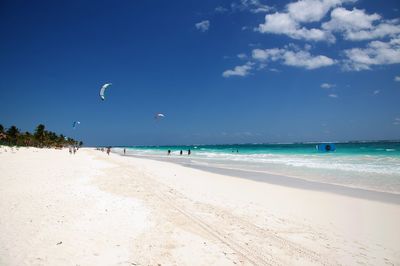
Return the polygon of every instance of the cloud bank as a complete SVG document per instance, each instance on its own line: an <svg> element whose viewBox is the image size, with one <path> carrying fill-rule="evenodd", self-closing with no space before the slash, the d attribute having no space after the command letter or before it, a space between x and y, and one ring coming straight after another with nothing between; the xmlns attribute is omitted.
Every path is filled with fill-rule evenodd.
<svg viewBox="0 0 400 266"><path fill-rule="evenodd" d="M269 64L274 63L311 70L329 66L338 65L344 71L358 71L371 70L376 67L396 64L400 64L400 19L386 19L380 14L368 12L364 10L349 6L357 3L357 0L299 0L287 4L282 10L278 11L270 7L265 7L263 12L267 13L264 18L264 22L255 27L255 32L263 34L272 34L285 36L294 40L306 42L303 50L294 45L263 49L255 49L251 51L252 63L259 64L253 68L259 70L264 68ZM330 47L334 46L340 37L342 41L350 43L350 48L343 50L328 49L337 52L337 58L319 53L315 55L311 50L311 44L324 43ZM231 8L246 10L257 7L263 7L259 0L242 0L232 5ZM241 53L239 58L244 59L245 53ZM400 76L395 78L395 81L400 81ZM247 73L253 69L247 69Z"/></svg>

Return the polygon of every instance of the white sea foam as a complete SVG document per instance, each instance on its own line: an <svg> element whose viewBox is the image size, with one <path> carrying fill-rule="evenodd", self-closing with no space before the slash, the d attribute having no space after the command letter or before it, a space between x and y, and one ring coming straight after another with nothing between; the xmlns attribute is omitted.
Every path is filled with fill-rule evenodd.
<svg viewBox="0 0 400 266"><path fill-rule="evenodd" d="M170 157L167 155L166 151L150 149L129 149L128 154L133 154L143 156L153 156L172 159L176 158L178 163L179 158L183 159L190 158L190 163L199 166L213 166L222 168L237 169L280 174L318 181L389 192L400 193L400 157L396 156L368 155L349 155L323 154L255 154L246 154L222 152L212 152L206 149L198 149L189 157L179 155L179 151L173 151Z"/></svg>
<svg viewBox="0 0 400 266"><path fill-rule="evenodd" d="M204 152L196 155L198 158L214 160L215 159L227 161L257 164L273 164L297 167L304 167L318 169L323 169L347 171L366 173L387 174L400 174L400 159L396 158L377 156L370 156L366 155L360 156L340 156L318 155L288 155L266 154L245 154L247 155Z"/></svg>

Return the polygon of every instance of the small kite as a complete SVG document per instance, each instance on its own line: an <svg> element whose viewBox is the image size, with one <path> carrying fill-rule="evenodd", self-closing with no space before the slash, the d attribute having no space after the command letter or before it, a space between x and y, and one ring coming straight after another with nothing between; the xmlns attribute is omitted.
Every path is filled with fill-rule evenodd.
<svg viewBox="0 0 400 266"><path fill-rule="evenodd" d="M100 90L100 97L104 102L105 98L105 94L104 94L106 89L111 85L113 84L111 83L107 83L103 85Z"/></svg>
<svg viewBox="0 0 400 266"><path fill-rule="evenodd" d="M154 118L157 119L157 120L165 117L165 115L161 113L157 113Z"/></svg>
<svg viewBox="0 0 400 266"><path fill-rule="evenodd" d="M76 130L77 125L81 124L80 123L80 121L74 121L72 125L74 130L75 128Z"/></svg>

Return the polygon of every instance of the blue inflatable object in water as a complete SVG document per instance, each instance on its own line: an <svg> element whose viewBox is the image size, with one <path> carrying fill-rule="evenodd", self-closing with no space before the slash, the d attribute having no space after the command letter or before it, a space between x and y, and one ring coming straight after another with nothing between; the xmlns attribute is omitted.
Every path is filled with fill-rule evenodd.
<svg viewBox="0 0 400 266"><path fill-rule="evenodd" d="M318 151L327 152L331 152L336 150L336 148L334 144L330 143L326 144L318 144L316 147Z"/></svg>

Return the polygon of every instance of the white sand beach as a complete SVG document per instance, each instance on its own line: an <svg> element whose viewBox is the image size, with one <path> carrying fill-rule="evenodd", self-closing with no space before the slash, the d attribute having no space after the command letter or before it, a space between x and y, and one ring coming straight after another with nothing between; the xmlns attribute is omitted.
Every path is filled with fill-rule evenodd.
<svg viewBox="0 0 400 266"><path fill-rule="evenodd" d="M0 265L339 265L400 265L400 205L318 191L276 185L193 169L176 164L113 154L109 155L93 149L80 149L76 155L70 155L67 150L24 148L18 150L1 147L0 152Z"/></svg>

